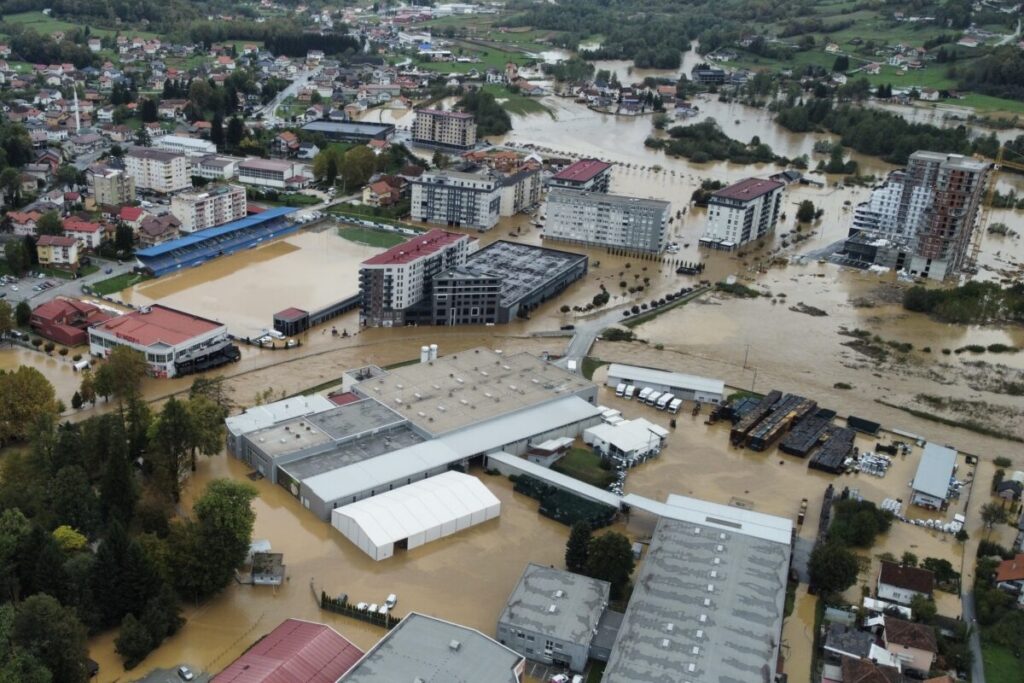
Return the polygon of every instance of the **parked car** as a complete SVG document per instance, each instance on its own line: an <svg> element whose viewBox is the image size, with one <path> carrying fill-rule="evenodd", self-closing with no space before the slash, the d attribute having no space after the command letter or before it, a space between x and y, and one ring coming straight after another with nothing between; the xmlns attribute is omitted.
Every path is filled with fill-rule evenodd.
<svg viewBox="0 0 1024 683"><path fill-rule="evenodd" d="M113 270L113 268L111 267L107 267L104 271L105 274L112 274Z"/></svg>
<svg viewBox="0 0 1024 683"><path fill-rule="evenodd" d="M177 670L177 674L179 678L185 681L191 681L194 679L194 675L190 668L186 666L180 666Z"/></svg>
<svg viewBox="0 0 1024 683"><path fill-rule="evenodd" d="M386 599L384 603L388 609L392 609L396 606L397 602L397 596L394 594L389 594Z"/></svg>

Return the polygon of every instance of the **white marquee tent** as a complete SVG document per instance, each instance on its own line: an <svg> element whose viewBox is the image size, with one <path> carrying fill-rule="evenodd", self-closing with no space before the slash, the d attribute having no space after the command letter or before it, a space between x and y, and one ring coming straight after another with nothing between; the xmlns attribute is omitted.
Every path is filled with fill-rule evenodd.
<svg viewBox="0 0 1024 683"><path fill-rule="evenodd" d="M500 513L500 501L475 477L455 471L448 471L436 476L332 510L331 524L358 547L376 560L382 560L392 556L397 543L410 549L497 517Z"/></svg>

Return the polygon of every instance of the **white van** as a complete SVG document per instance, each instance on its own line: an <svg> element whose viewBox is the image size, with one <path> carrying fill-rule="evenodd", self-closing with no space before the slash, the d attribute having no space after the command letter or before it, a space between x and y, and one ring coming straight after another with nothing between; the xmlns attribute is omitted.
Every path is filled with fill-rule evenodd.
<svg viewBox="0 0 1024 683"><path fill-rule="evenodd" d="M653 390L648 387L644 387L646 388L641 389L637 399L642 402L646 402L647 398L649 397Z"/></svg>
<svg viewBox="0 0 1024 683"><path fill-rule="evenodd" d="M675 398L673 394L669 392L665 392L658 400L656 406L658 410L665 410L671 402Z"/></svg>
<svg viewBox="0 0 1024 683"><path fill-rule="evenodd" d="M650 405L656 405L659 400L663 394L655 390L647 396L646 403Z"/></svg>
<svg viewBox="0 0 1024 683"><path fill-rule="evenodd" d="M86 359L76 361L73 366L74 371L82 371L90 367L90 361Z"/></svg>
<svg viewBox="0 0 1024 683"><path fill-rule="evenodd" d="M677 414L680 410L683 401L679 398L674 398L670 403L668 407L668 411L673 414Z"/></svg>
<svg viewBox="0 0 1024 683"><path fill-rule="evenodd" d="M397 596L394 594L389 594L386 599L384 604L388 609L392 609L396 606L397 602Z"/></svg>
<svg viewBox="0 0 1024 683"><path fill-rule="evenodd" d="M625 390L624 395L625 400L631 400L633 399L636 387L633 385L628 385Z"/></svg>
<svg viewBox="0 0 1024 683"><path fill-rule="evenodd" d="M625 392L627 384L623 383L619 383L616 388L616 396L621 397Z"/></svg>

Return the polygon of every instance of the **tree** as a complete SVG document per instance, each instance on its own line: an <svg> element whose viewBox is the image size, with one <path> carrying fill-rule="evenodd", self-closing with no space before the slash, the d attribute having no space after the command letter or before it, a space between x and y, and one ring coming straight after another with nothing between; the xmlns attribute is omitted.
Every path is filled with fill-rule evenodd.
<svg viewBox="0 0 1024 683"><path fill-rule="evenodd" d="M589 546L586 568L586 574L591 577L607 581L611 584L611 594L614 600L622 598L635 565L631 544L626 536L617 532L608 532L600 536L593 538Z"/></svg>
<svg viewBox="0 0 1024 683"><path fill-rule="evenodd" d="M367 182L374 171L376 163L376 157L370 149L364 146L351 148L345 153L338 170L343 179L344 187L348 190L362 186Z"/></svg>
<svg viewBox="0 0 1024 683"><path fill-rule="evenodd" d="M63 234L63 223L59 215L56 211L50 211L43 214L37 221L36 226L38 235L59 235Z"/></svg>
<svg viewBox="0 0 1024 683"><path fill-rule="evenodd" d="M100 483L100 500L103 514L108 523L114 519L127 526L131 521L138 497L137 485L125 449L123 430L120 434L121 448L110 453L107 459Z"/></svg>
<svg viewBox="0 0 1024 683"><path fill-rule="evenodd" d="M591 525L584 521L579 521L572 526L569 538L566 547L565 559L566 569L571 572L582 573L586 570L589 551L589 545L591 541Z"/></svg>
<svg viewBox="0 0 1024 683"><path fill-rule="evenodd" d="M58 414L58 406L53 387L47 379L36 369L28 366L20 366L16 371L0 372L0 444L15 440L24 440L31 434L33 429L41 419L52 418Z"/></svg>
<svg viewBox="0 0 1024 683"><path fill-rule="evenodd" d="M152 144L152 140L151 135L147 127L143 124L136 132L134 141L137 146L146 147L150 147Z"/></svg>
<svg viewBox="0 0 1024 683"><path fill-rule="evenodd" d="M49 488L50 500L50 509L57 523L66 524L89 535L96 530L99 522L99 503L84 469L77 465L70 465L60 469L55 475Z"/></svg>
<svg viewBox="0 0 1024 683"><path fill-rule="evenodd" d="M802 223L809 223L814 219L815 209L813 202L809 200L802 200L799 206L796 215L797 220Z"/></svg>
<svg viewBox="0 0 1024 683"><path fill-rule="evenodd" d="M198 600L211 595L220 590L233 580L235 570L244 560L249 549L255 516L250 504L257 491L249 484L220 479L211 482L193 508L195 520L173 525L170 541L172 554L176 559L172 567L175 583L180 593Z"/></svg>
<svg viewBox="0 0 1024 683"><path fill-rule="evenodd" d="M189 399L186 405L189 417L190 429L190 464L192 472L196 472L196 458L197 452L208 456L218 455L223 447L224 439L224 420L226 416L220 406L207 397L200 395Z"/></svg>
<svg viewBox="0 0 1024 683"><path fill-rule="evenodd" d="M435 150L431 162L434 167L442 170L450 166L451 162L450 157L439 150Z"/></svg>
<svg viewBox="0 0 1024 683"><path fill-rule="evenodd" d="M158 112L157 105L153 98L147 98L143 98L140 104L140 117L143 123L152 123L158 121Z"/></svg>
<svg viewBox="0 0 1024 683"><path fill-rule="evenodd" d="M959 581L960 575L949 561L943 558L928 557L924 559L921 565L923 568L933 572L936 582L940 584L944 584Z"/></svg>
<svg viewBox="0 0 1024 683"><path fill-rule="evenodd" d="M30 322L32 310L29 304L24 299L15 306L15 319L18 326L23 327L27 326Z"/></svg>
<svg viewBox="0 0 1024 683"><path fill-rule="evenodd" d="M197 377L193 382L189 391L189 400L201 396L210 400L218 406L225 419L236 406L235 402L231 397L231 389L223 376L211 377Z"/></svg>
<svg viewBox="0 0 1024 683"><path fill-rule="evenodd" d="M12 273L19 275L23 274L28 268L30 261L26 254L25 243L20 240L12 240L7 242L4 248L4 253L8 266Z"/></svg>
<svg viewBox="0 0 1024 683"><path fill-rule="evenodd" d="M913 553L909 551L905 551L902 555L901 562L902 565L908 567L916 567L918 563L918 557Z"/></svg>
<svg viewBox="0 0 1024 683"><path fill-rule="evenodd" d="M937 609L933 600L921 594L915 594L910 601L910 607L915 621L927 624L932 622L937 613Z"/></svg>
<svg viewBox="0 0 1024 683"><path fill-rule="evenodd" d="M9 303L0 299L0 339L4 338L9 332L13 330L15 324L14 313Z"/></svg>
<svg viewBox="0 0 1024 683"><path fill-rule="evenodd" d="M135 237L134 232L130 226L124 223L118 223L115 230L114 247L119 252L130 252L134 246Z"/></svg>
<svg viewBox="0 0 1024 683"><path fill-rule="evenodd" d="M61 525L52 531L52 535L58 546L65 552L72 552L84 549L88 543L88 539L69 525Z"/></svg>
<svg viewBox="0 0 1024 683"><path fill-rule="evenodd" d="M17 168L13 167L8 167L0 171L0 189L10 204L17 204L21 191L21 175Z"/></svg>
<svg viewBox="0 0 1024 683"><path fill-rule="evenodd" d="M149 441L151 445L150 462L157 477L161 484L161 490L169 494L176 503L180 498L180 482L188 472L190 451L193 443L193 424L186 404L178 400L172 396L165 404L159 416L150 426Z"/></svg>
<svg viewBox="0 0 1024 683"><path fill-rule="evenodd" d="M103 365L97 371L94 377L93 384L96 395L101 396L106 400L113 394L113 388L112 384L113 380L111 371L109 365Z"/></svg>
<svg viewBox="0 0 1024 683"><path fill-rule="evenodd" d="M225 134L223 123L223 116L219 113L214 115L211 125L210 139L216 146L219 150L224 146Z"/></svg>
<svg viewBox="0 0 1024 683"><path fill-rule="evenodd" d="M44 663L51 673L53 682L64 683L86 683L88 675L86 664L87 660L86 631L73 610L64 607L50 595L41 594L29 597L17 607L11 630L11 642Z"/></svg>
<svg viewBox="0 0 1024 683"><path fill-rule="evenodd" d="M136 539L130 539L121 523L114 521L108 526L108 534L99 545L91 579L101 625L110 626L116 624L127 614L141 614L150 598L158 592L162 579Z"/></svg>
<svg viewBox="0 0 1024 683"><path fill-rule="evenodd" d="M835 72L845 72L849 70L849 60L848 56L844 55L840 55L835 58L832 70Z"/></svg>
<svg viewBox="0 0 1024 683"><path fill-rule="evenodd" d="M124 668L129 671L142 661L154 648L153 640L147 628L132 614L127 614L121 621L119 634L115 641L115 651L124 659Z"/></svg>
<svg viewBox="0 0 1024 683"><path fill-rule="evenodd" d="M77 410L81 409L83 404L83 400L80 392L76 391L73 395L71 400L71 404L73 409Z"/></svg>
<svg viewBox="0 0 1024 683"><path fill-rule="evenodd" d="M810 556L808 567L811 585L824 595L838 594L844 591L855 583L859 570L857 557L843 545L830 541L816 545Z"/></svg>
<svg viewBox="0 0 1024 683"><path fill-rule="evenodd" d="M1006 523L1008 516L1006 509L1000 503L991 502L983 505L980 512L980 516L990 533L992 528L997 524ZM985 534L987 539L989 534Z"/></svg>
<svg viewBox="0 0 1024 683"><path fill-rule="evenodd" d="M142 353L127 346L117 346L110 352L107 362L100 370L108 370L110 394L123 401L129 401L138 397L140 391L142 378L146 375L147 365Z"/></svg>
<svg viewBox="0 0 1024 683"><path fill-rule="evenodd" d="M237 116L233 116L228 123L226 134L226 138L227 146L231 149L237 148L243 140L245 133L245 126L241 119Z"/></svg>

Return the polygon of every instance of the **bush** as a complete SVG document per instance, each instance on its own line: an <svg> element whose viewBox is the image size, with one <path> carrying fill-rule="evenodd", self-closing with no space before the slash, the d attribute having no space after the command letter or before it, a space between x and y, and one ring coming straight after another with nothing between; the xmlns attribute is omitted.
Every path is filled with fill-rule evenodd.
<svg viewBox="0 0 1024 683"><path fill-rule="evenodd" d="M43 343L42 339L38 338L33 338L31 341L31 345L36 348L38 349Z"/></svg>
<svg viewBox="0 0 1024 683"><path fill-rule="evenodd" d="M66 357L69 352L69 349L65 347L61 347L58 352L60 356L65 357Z"/></svg>
<svg viewBox="0 0 1024 683"><path fill-rule="evenodd" d="M55 344L49 341L45 343L43 347L45 352L49 354L50 353L55 349Z"/></svg>
<svg viewBox="0 0 1024 683"><path fill-rule="evenodd" d="M994 463L997 467L1006 469L1012 465L1012 461L1008 458L1004 456L999 456L994 459Z"/></svg>
<svg viewBox="0 0 1024 683"><path fill-rule="evenodd" d="M82 359L82 355L80 354L75 354L71 357L74 362L78 362Z"/></svg>
<svg viewBox="0 0 1024 683"><path fill-rule="evenodd" d="M1013 552L995 542L982 539L979 543L976 556L979 558L994 556L998 556L1004 559L1012 559L1014 556Z"/></svg>
<svg viewBox="0 0 1024 683"><path fill-rule="evenodd" d="M872 546L876 536L887 531L891 525L892 514L878 508L871 501L858 501L849 499L838 502L835 507L835 517L829 532L829 538L851 546L868 548Z"/></svg>

